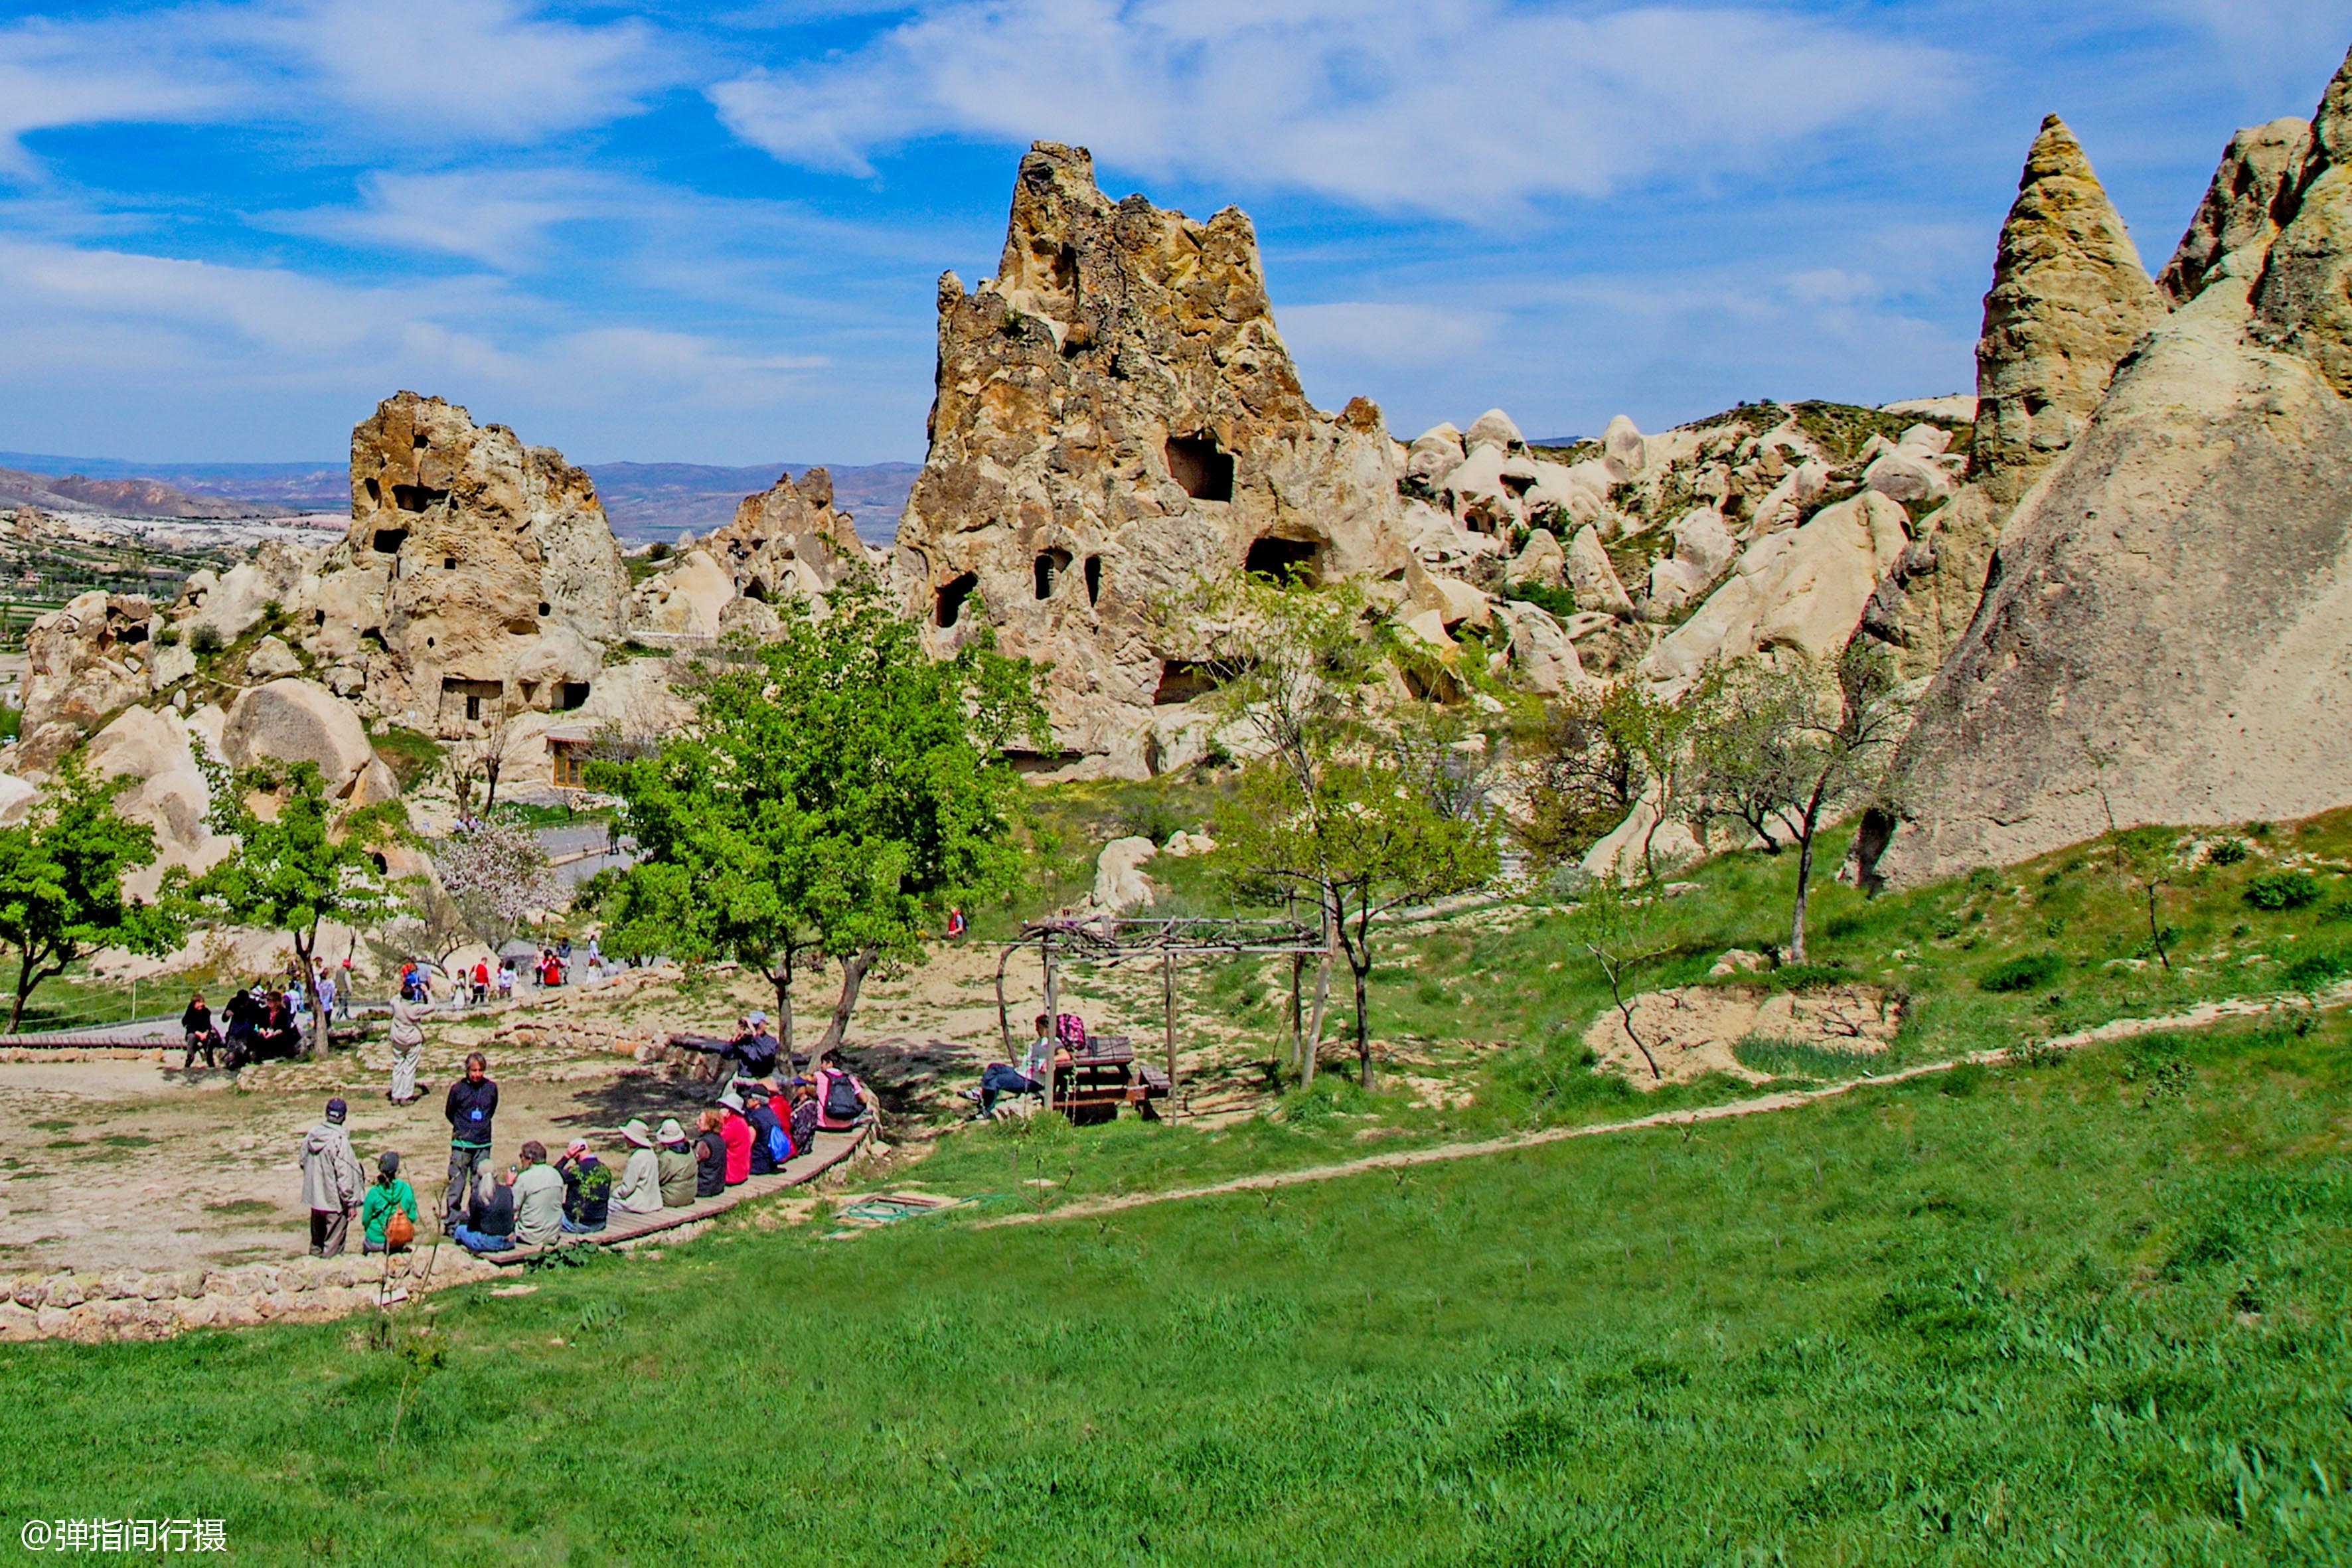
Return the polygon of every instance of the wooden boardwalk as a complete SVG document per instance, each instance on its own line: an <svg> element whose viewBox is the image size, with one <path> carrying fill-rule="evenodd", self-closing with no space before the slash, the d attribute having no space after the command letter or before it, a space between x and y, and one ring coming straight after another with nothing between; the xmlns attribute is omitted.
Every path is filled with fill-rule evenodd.
<svg viewBox="0 0 2352 1568"><path fill-rule="evenodd" d="M588 1235L564 1235L557 1247L584 1244L613 1246L717 1216L748 1200L772 1195L811 1182L851 1159L870 1137L871 1124L846 1132L818 1131L813 1150L794 1158L775 1174L752 1176L716 1195L682 1207L666 1207L655 1214L632 1215L613 1208L606 1230ZM475 1254L481 1261L502 1267L516 1266L555 1248L519 1246L504 1252Z"/></svg>

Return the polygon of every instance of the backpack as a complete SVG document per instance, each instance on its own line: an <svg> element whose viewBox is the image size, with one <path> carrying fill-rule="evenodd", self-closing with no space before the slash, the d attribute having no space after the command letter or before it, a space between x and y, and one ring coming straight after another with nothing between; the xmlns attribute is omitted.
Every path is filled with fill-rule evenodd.
<svg viewBox="0 0 2352 1568"><path fill-rule="evenodd" d="M767 1133L769 1157L777 1169L781 1170L794 1152L789 1132L779 1121L770 1127Z"/></svg>
<svg viewBox="0 0 2352 1568"><path fill-rule="evenodd" d="M1066 1013L1058 1016L1055 1021L1056 1037L1075 1053L1084 1049L1087 1040L1087 1034L1083 1021L1077 1015Z"/></svg>
<svg viewBox="0 0 2352 1568"><path fill-rule="evenodd" d="M854 1123L864 1113L864 1104L857 1092L855 1081L847 1072L825 1068L819 1072L824 1083L821 1099L821 1112L824 1121L844 1125Z"/></svg>
<svg viewBox="0 0 2352 1568"><path fill-rule="evenodd" d="M384 1234L387 1251L406 1248L414 1242L415 1227L404 1210L395 1205L387 1220Z"/></svg>

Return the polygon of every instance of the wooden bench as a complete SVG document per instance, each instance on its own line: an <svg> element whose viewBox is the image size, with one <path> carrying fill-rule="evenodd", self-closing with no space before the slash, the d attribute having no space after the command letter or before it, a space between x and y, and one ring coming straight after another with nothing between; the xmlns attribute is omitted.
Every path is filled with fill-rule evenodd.
<svg viewBox="0 0 2352 1568"><path fill-rule="evenodd" d="M1133 1105L1147 1120L1158 1117L1151 1102L1168 1098L1170 1086L1166 1072L1139 1060L1128 1037L1097 1036L1069 1053L1071 1060L1055 1067L1054 1109L1068 1116L1076 1125L1092 1125L1113 1120L1121 1105Z"/></svg>

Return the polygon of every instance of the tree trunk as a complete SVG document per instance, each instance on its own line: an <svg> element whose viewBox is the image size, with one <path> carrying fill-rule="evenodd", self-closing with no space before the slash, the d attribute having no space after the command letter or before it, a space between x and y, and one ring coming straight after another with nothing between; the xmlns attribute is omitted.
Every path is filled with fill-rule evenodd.
<svg viewBox="0 0 2352 1568"><path fill-rule="evenodd" d="M1368 1091L1372 1086L1371 1053L1370 1049L1367 1003L1367 979L1369 968L1369 952L1365 952L1360 960L1351 952L1349 962L1353 975L1354 994L1357 1015L1356 1030L1360 1068L1360 1086Z"/></svg>
<svg viewBox="0 0 2352 1568"><path fill-rule="evenodd" d="M1318 900L1321 921L1322 948L1318 963L1313 999L1301 1051L1301 1086L1311 1085L1317 1068L1328 1007L1334 933L1328 887L1318 887Z"/></svg>
<svg viewBox="0 0 2352 1568"><path fill-rule="evenodd" d="M1790 948L1790 962L1800 963L1806 962L1806 922L1810 877L1812 867L1816 829L1815 815L1809 812L1800 836L1796 887Z"/></svg>
<svg viewBox="0 0 2352 1568"><path fill-rule="evenodd" d="M307 940L299 931L293 933L304 991L309 1000L312 1021L310 1047L305 1059L315 1060L326 1053L329 1047L312 952L316 942L315 927Z"/></svg>
<svg viewBox="0 0 2352 1568"><path fill-rule="evenodd" d="M494 806L501 767L496 761L484 763L483 770L486 782L486 795L483 810L485 814Z"/></svg>
<svg viewBox="0 0 2352 1568"><path fill-rule="evenodd" d="M866 948L845 957L842 962L843 976L842 985L830 1023L816 1047L816 1053L819 1057L843 1044L864 977L877 956L874 949Z"/></svg>
<svg viewBox="0 0 2352 1568"><path fill-rule="evenodd" d="M793 1065L793 1026L792 991L793 977L793 949L789 945L783 950L782 962L777 972L771 976L776 993L778 1017L778 1034L784 1066L788 1068Z"/></svg>
<svg viewBox="0 0 2352 1568"><path fill-rule="evenodd" d="M12 1005L9 1031L12 1035L21 1032L21 1020L30 992L37 984L37 977L34 972L34 960L30 952L26 951L20 956L20 967Z"/></svg>

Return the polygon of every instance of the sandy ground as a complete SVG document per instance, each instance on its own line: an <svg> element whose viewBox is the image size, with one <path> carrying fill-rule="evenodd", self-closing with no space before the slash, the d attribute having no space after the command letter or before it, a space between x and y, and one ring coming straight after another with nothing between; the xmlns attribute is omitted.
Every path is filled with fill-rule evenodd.
<svg viewBox="0 0 2352 1568"><path fill-rule="evenodd" d="M398 1150L424 1205L437 1204L446 1175L447 1141L441 1098L469 1048L484 1049L501 1089L497 1157L509 1162L527 1137L557 1149L574 1136L619 1159L618 1126L632 1116L689 1118L710 1095L686 1066L640 1059L672 1031L721 1034L750 1006L773 1006L773 992L761 976L724 967L694 977L656 969L428 1023L424 1099L405 1108L388 1103L389 1049L378 1040L320 1063L268 1063L239 1073L178 1068L178 1050L71 1059L0 1060L0 1273L227 1267L299 1255L308 1246L296 1152L331 1094L347 1099L353 1145L369 1172L380 1151ZM884 1137L903 1163L967 1107L957 1095L989 1060L1001 1059L992 944L946 947L911 973L868 982L851 1031L849 1057L888 1110ZM1211 1121L1249 1114L1265 1101L1267 1042L1201 1008L1197 972L1179 986L1180 1094L1187 1115ZM1098 1032L1126 1033L1155 1064L1165 1061L1160 977L1157 967L1066 972L1062 1001ZM1040 977L1034 954L1016 957L1005 984L1016 1052L1040 1005ZM838 975L811 976L798 993L802 1049L823 1030ZM1287 985L1287 961L1269 960L1267 978Z"/></svg>
<svg viewBox="0 0 2352 1568"><path fill-rule="evenodd" d="M1884 1053L1897 1033L1901 1016L1877 987L1844 986L1798 994L1749 988L1694 986L1641 994L1631 1000L1633 1021L1639 1045L1617 1010L1605 1011L1589 1026L1584 1038L1605 1068L1645 1089L1719 1071L1756 1083L1771 1077L1738 1063L1732 1048L1748 1037L1794 1042L1864 1055ZM1658 1069L1654 1076L1640 1047L1647 1046Z"/></svg>

